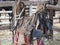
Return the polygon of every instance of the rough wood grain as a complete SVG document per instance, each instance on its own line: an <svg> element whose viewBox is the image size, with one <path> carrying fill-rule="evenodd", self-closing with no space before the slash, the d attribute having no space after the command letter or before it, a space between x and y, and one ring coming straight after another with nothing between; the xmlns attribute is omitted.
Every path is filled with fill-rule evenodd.
<svg viewBox="0 0 60 45"><path fill-rule="evenodd" d="M2 7L13 6L15 5L15 1L0 1L0 7Z"/></svg>

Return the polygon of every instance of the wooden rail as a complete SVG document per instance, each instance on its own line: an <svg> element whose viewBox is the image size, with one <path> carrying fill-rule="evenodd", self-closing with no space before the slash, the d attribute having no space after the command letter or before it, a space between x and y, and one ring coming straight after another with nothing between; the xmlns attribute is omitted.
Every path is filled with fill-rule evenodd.
<svg viewBox="0 0 60 45"><path fill-rule="evenodd" d="M0 20L6 20L11 19L11 17L0 17Z"/></svg>
<svg viewBox="0 0 60 45"><path fill-rule="evenodd" d="M10 26L0 26L0 30L6 30L7 29L8 30Z"/></svg>
<svg viewBox="0 0 60 45"><path fill-rule="evenodd" d="M11 23L9 22L0 22L0 25L9 25Z"/></svg>
<svg viewBox="0 0 60 45"><path fill-rule="evenodd" d="M57 6L53 5L48 5L47 3L46 8L49 9L59 11L60 11L60 6L58 4Z"/></svg>
<svg viewBox="0 0 60 45"><path fill-rule="evenodd" d="M8 13L12 13L12 11L0 11L0 13L5 13L3 14Z"/></svg>
<svg viewBox="0 0 60 45"><path fill-rule="evenodd" d="M24 2L25 5L29 5L34 4L32 5L41 4L45 4L49 2L47 1L21 1Z"/></svg>
<svg viewBox="0 0 60 45"><path fill-rule="evenodd" d="M0 7L2 7L13 6L15 5L15 1L0 1Z"/></svg>

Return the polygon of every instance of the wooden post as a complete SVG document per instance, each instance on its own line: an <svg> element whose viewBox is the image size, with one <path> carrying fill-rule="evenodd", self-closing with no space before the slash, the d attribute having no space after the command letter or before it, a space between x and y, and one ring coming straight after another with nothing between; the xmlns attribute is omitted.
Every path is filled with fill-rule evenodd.
<svg viewBox="0 0 60 45"><path fill-rule="evenodd" d="M50 8L49 13L49 18L51 22L51 26L53 26L53 17L55 14L55 12L54 14L55 10L51 10ZM53 29L50 30L50 36L52 40L53 38ZM55 4L55 0L50 0L50 4L53 5L56 5L58 3Z"/></svg>
<svg viewBox="0 0 60 45"><path fill-rule="evenodd" d="M51 21L52 27L53 25L53 11L51 9L50 12L49 18ZM50 34L52 40L53 38L53 29L51 29Z"/></svg>

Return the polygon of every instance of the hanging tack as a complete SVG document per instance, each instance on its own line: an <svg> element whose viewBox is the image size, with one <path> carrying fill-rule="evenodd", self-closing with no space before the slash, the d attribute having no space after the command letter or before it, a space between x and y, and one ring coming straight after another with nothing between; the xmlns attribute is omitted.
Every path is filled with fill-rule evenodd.
<svg viewBox="0 0 60 45"><path fill-rule="evenodd" d="M21 45L30 45L29 38L27 35L24 35L24 39L25 43Z"/></svg>
<svg viewBox="0 0 60 45"><path fill-rule="evenodd" d="M37 39L37 45L42 45L42 43L40 39Z"/></svg>
<svg viewBox="0 0 60 45"><path fill-rule="evenodd" d="M15 36L14 41L14 45L18 45L19 33L17 30Z"/></svg>

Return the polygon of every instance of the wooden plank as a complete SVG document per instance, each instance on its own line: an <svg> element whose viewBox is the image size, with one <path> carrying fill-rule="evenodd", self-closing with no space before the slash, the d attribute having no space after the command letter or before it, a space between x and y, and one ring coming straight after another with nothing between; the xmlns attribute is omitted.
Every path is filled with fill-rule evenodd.
<svg viewBox="0 0 60 45"><path fill-rule="evenodd" d="M7 29L8 30L10 26L0 26L0 30L6 30Z"/></svg>
<svg viewBox="0 0 60 45"><path fill-rule="evenodd" d="M52 5L48 5L47 3L46 8L52 10L60 11L60 6L56 5L58 6Z"/></svg>
<svg viewBox="0 0 60 45"><path fill-rule="evenodd" d="M34 5L41 4L45 4L49 2L47 1L21 1L24 2L25 5L32 5L30 4Z"/></svg>
<svg viewBox="0 0 60 45"><path fill-rule="evenodd" d="M11 19L11 17L0 17L0 20L7 20Z"/></svg>
<svg viewBox="0 0 60 45"><path fill-rule="evenodd" d="M12 13L12 11L0 11L0 13L5 13L3 14L8 13Z"/></svg>
<svg viewBox="0 0 60 45"><path fill-rule="evenodd" d="M9 22L0 22L0 25L9 25L11 23Z"/></svg>
<svg viewBox="0 0 60 45"><path fill-rule="evenodd" d="M0 7L2 7L13 6L15 5L15 1L0 1Z"/></svg>

